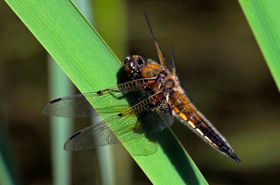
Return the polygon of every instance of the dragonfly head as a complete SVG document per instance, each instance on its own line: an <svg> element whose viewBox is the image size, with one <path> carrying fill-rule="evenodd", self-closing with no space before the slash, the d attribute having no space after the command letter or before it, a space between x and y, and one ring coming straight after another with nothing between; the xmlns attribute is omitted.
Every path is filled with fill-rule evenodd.
<svg viewBox="0 0 280 185"><path fill-rule="evenodd" d="M143 58L141 56L137 55L132 55L134 56L129 57L131 56L126 57L126 58L123 63L123 67L124 67L126 72L131 76L134 78L140 78L142 75L142 71L145 66L145 62Z"/></svg>

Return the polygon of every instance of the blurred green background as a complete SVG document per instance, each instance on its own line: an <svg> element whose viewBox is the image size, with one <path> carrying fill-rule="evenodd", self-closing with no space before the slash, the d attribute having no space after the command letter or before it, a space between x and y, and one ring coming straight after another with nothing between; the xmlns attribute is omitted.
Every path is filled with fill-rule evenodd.
<svg viewBox="0 0 280 185"><path fill-rule="evenodd" d="M178 121L173 124L172 129L199 168L209 184L276 184L279 180L280 165L279 128L279 93L243 13L237 1L205 0L167 0L139 1L126 0L124 4L126 17L127 54L115 53L122 61L126 55L138 54L146 58L157 59L156 51L144 17L144 11L147 12L162 49L167 57L171 58L171 44L174 44L177 62L177 69L181 82L197 107L216 127L226 138L242 161L238 164L214 150ZM49 101L48 94L48 76L47 54L45 50L7 5L1 0L0 5L0 109L4 128L9 141L4 141L11 153L10 158L22 184L52 184L52 179L50 126L48 117L42 114L42 108ZM98 163L95 150L73 153L72 170L72 184L99 184ZM121 169L132 172L123 178L131 179L130 184L150 184L149 180L133 160L131 166L119 162L115 169L117 174ZM98 17L100 21L96 21L96 27L105 41L114 39L107 35L102 35L102 18ZM90 120L76 120L73 132L84 127ZM93 12L100 16L102 11L102 5L92 2ZM112 51L119 50L115 44Z"/></svg>

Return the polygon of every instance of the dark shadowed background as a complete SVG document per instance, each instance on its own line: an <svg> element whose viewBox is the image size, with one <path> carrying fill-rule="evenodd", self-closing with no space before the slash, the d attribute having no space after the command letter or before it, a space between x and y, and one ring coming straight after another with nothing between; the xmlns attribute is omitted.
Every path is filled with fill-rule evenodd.
<svg viewBox="0 0 280 185"><path fill-rule="evenodd" d="M279 180L280 162L279 131L280 127L279 122L279 93L250 28L242 11L237 1L207 0L172 0L134 1L130 0L126 2L127 28L127 41L128 51L126 55L138 54L146 58L157 59L156 51L144 17L144 11L147 12L162 49L167 57L171 58L171 43L175 48L178 75L183 85L197 107L216 127L227 139L235 151L242 160L240 164L212 149L186 127L177 120L171 128L186 149L206 179L211 184L276 184ZM0 5L0 112L9 141L4 141L12 152L11 157L15 164L20 180L24 184L50 184L52 180L50 149L50 132L49 117L42 115L42 108L49 101L48 94L47 67L47 54L45 50L7 5L1 0ZM95 177L97 161L94 150L83 152L73 154L73 175L72 180L74 184L99 184ZM132 168L133 184L150 184L150 182L134 161ZM79 120L76 120L76 130L83 127ZM122 61L125 56L120 56Z"/></svg>

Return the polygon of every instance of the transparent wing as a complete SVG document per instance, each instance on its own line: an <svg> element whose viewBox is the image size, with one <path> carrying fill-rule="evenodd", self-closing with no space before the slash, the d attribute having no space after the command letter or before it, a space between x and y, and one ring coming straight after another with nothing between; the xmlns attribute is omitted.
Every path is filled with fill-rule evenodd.
<svg viewBox="0 0 280 185"><path fill-rule="evenodd" d="M118 141L116 135L123 141L125 142L137 139L140 140L144 137L160 131L166 128L172 124L174 120L172 115L166 114L162 117L163 116L158 116L157 111L167 113L166 109L162 109L162 108L170 105L164 100L158 103L156 107L151 106L151 101L152 103L159 94L155 94L135 105L117 114L98 123L94 124L79 131L69 138L65 144L64 149L70 151L85 150L94 148L105 145L117 143ZM110 130L114 130L114 133Z"/></svg>
<svg viewBox="0 0 280 185"><path fill-rule="evenodd" d="M52 116L65 117L91 117L94 110L89 101L93 101L95 104L95 110L100 113L105 113L103 114L109 113L120 112L120 110L124 110L129 107L125 105L118 105L118 100L124 98L124 94L142 89L144 88L146 83L156 83L156 78L145 78L141 79L135 80L129 82L123 83L113 87L95 92L91 92L83 94L79 94L55 99L50 102L44 107L43 112L44 114Z"/></svg>
<svg viewBox="0 0 280 185"><path fill-rule="evenodd" d="M160 46L155 35L150 22L147 14L145 12L145 16L148 26L153 37L154 42L156 47L157 53L162 67L165 67L163 68L168 69L168 62L161 49L160 50Z"/></svg>

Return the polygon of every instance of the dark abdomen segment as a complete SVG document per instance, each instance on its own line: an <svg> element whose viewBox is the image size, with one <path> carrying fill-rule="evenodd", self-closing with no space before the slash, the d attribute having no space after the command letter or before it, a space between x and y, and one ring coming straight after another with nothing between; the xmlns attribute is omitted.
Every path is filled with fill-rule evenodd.
<svg viewBox="0 0 280 185"><path fill-rule="evenodd" d="M172 94L172 97L169 98L169 104L171 105L174 115L176 115L184 124L185 125L189 126L192 130L200 136L209 144L221 152L227 155L232 158L237 162L241 161L234 152L228 143L224 138L206 118L201 114L191 102L187 96L182 92L181 91L177 91Z"/></svg>

